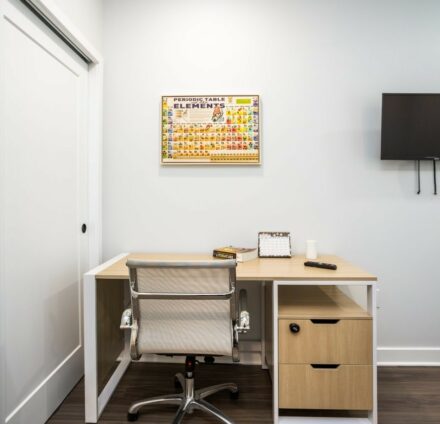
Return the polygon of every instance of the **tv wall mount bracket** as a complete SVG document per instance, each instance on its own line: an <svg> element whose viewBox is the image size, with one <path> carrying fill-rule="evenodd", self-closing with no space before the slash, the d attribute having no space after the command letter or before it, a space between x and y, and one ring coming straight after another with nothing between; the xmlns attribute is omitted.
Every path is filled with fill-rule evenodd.
<svg viewBox="0 0 440 424"><path fill-rule="evenodd" d="M432 160L433 167L433 171L434 195L437 195L437 188L436 167L436 161L440 160L440 158L436 157L426 157L425 160ZM417 194L420 195L421 193L421 185L420 168L420 164L421 160L419 159L420 160L416 160L417 170L417 179L418 189Z"/></svg>

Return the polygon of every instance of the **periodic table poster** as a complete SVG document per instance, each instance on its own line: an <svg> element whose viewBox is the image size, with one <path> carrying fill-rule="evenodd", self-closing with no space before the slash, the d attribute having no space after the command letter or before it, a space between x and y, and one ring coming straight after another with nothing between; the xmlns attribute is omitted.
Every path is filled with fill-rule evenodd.
<svg viewBox="0 0 440 424"><path fill-rule="evenodd" d="M162 96L162 143L161 156L162 164L260 164L259 95L227 96Z"/></svg>

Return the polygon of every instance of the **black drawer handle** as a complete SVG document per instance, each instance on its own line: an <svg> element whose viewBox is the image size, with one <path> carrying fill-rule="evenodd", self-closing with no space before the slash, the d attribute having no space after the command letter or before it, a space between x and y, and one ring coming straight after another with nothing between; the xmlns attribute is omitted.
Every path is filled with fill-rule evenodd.
<svg viewBox="0 0 440 424"><path fill-rule="evenodd" d="M341 365L339 364L311 364L312 368L317 369L336 369Z"/></svg>
<svg viewBox="0 0 440 424"><path fill-rule="evenodd" d="M337 319L311 319L311 322L314 324L336 324L341 320Z"/></svg>

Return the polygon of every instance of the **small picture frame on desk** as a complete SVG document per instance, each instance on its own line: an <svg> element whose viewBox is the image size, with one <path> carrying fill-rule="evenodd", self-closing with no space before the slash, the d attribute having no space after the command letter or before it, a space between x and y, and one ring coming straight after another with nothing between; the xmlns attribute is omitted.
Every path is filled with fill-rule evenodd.
<svg viewBox="0 0 440 424"><path fill-rule="evenodd" d="M291 247L291 239L290 232L259 232L258 237L258 256L261 258L292 258Z"/></svg>

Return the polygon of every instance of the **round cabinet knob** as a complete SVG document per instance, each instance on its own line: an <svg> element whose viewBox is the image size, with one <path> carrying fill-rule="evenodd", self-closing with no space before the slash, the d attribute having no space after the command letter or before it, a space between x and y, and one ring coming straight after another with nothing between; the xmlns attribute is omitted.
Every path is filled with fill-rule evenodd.
<svg viewBox="0 0 440 424"><path fill-rule="evenodd" d="M297 334L295 333L299 333L300 329L300 326L299 325L295 323L291 323L289 326L289 328L291 332Z"/></svg>

